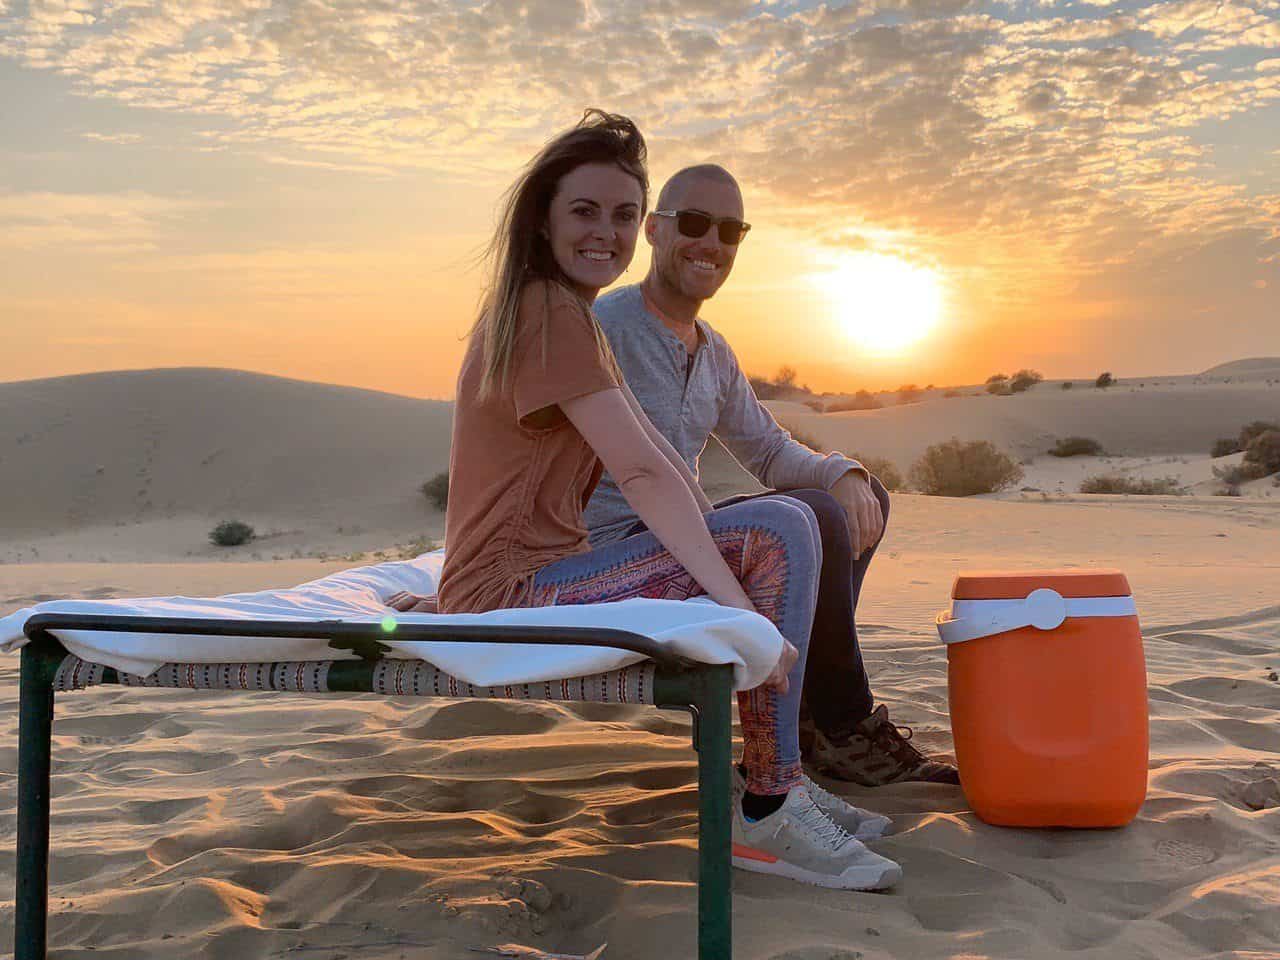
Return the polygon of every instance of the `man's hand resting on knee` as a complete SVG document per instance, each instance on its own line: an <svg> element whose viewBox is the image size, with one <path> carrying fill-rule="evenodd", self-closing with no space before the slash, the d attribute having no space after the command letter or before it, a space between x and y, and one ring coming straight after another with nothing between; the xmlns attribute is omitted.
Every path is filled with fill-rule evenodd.
<svg viewBox="0 0 1280 960"><path fill-rule="evenodd" d="M843 507L847 515L851 541L856 555L860 556L877 543L883 534L884 526L884 517L879 503L872 491L867 476L855 469L845 473L828 491Z"/></svg>

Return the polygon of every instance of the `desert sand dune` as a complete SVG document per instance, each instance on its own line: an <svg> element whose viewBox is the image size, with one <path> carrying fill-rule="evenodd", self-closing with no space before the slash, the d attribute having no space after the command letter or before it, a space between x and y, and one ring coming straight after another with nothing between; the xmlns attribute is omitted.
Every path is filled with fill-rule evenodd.
<svg viewBox="0 0 1280 960"><path fill-rule="evenodd" d="M108 373L0 385L0 530L0 560L31 559L26 544L45 541L44 557L98 559L114 544L128 557L158 559L219 553L204 540L214 522L235 517L278 536L260 544L266 556L313 552L321 535L320 549L336 554L443 529L440 516L422 499L417 487L430 475L448 468L451 404L226 370L176 369Z"/></svg>
<svg viewBox="0 0 1280 960"><path fill-rule="evenodd" d="M695 928L695 769L686 716L630 707L101 689L59 696L55 729L51 927L55 957L467 959L469 947L513 941L579 953L609 940L605 958L691 957ZM735 879L735 956L742 960L836 960L942 957L1011 960L1272 957L1280 937L1280 680L1280 499L1086 497L1066 491L961 500L895 495L889 533L867 580L859 627L876 694L928 751L950 751L945 657L932 623L960 569L1114 565L1129 574L1144 629L1150 686L1152 748L1149 799L1133 825L1118 831L1010 831L981 824L955 786L907 784L869 790L829 784L858 803L893 815L900 831L880 847L905 866L905 882L889 895L847 894L741 874ZM416 483L446 463L447 406L219 371L164 371L94 384L89 378L0 385L4 485L21 482L23 511L6 506L0 544L29 551L0 566L0 609L60 596L207 595L297 583L351 563L316 559L334 540L335 511L362 533L338 541L393 546L402 514L427 527L439 517L417 501ZM950 434L1037 446L1045 436L1085 433L1129 455L1134 470L1203 470L1190 456L1244 421L1279 412L1280 390L1257 384L1168 387L1164 417L1192 421L1192 430L1166 429L1141 389L1093 396L1041 386L1021 397L940 400L865 414L814 416L805 408L778 411L859 451L904 458ZM0 833L12 843L15 809L17 658L0 659ZM234 496L240 508L292 523L292 533L229 552L194 544ZM145 465L149 450L153 512L139 516L130 488L102 492L45 475L80 460L119 472ZM722 493L745 487L728 455L716 454L703 478ZM13 900L0 893L0 945L12 938ZM12 846L0 846L0 892L12 890ZM61 497L83 490L82 517L68 519ZM217 443L194 439L190 424L203 422ZM259 459L257 479L230 462ZM303 556L270 560L284 542ZM218 447L237 454L199 463Z"/></svg>

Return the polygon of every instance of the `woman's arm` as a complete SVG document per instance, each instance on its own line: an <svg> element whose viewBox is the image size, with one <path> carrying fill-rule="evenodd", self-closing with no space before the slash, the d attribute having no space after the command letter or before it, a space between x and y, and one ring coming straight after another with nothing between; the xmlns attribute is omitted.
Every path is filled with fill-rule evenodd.
<svg viewBox="0 0 1280 960"><path fill-rule="evenodd" d="M670 442L652 423L628 386L623 382L622 391L635 417L651 441L676 470L689 489L703 514L711 512L714 508L687 464Z"/></svg>
<svg viewBox="0 0 1280 960"><path fill-rule="evenodd" d="M640 519L715 601L727 606L754 609L715 545L694 496L673 465L657 448L632 412L621 389L609 389L560 402L559 406L599 457Z"/></svg>
<svg viewBox="0 0 1280 960"><path fill-rule="evenodd" d="M560 402L559 406L610 472L630 505L662 544L718 604L754 611L753 605L716 547L689 484L682 478L674 465L660 452L630 408L621 389L608 389ZM782 655L765 683L785 693L788 685L787 675L798 658L798 650L785 640Z"/></svg>

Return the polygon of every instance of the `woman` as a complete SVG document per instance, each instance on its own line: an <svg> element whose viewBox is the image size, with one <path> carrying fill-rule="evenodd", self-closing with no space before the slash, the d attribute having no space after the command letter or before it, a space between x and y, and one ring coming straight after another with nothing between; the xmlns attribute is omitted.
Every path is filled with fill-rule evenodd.
<svg viewBox="0 0 1280 960"><path fill-rule="evenodd" d="M735 864L827 886L861 889L887 887L901 875L897 865L868 851L852 834L879 835L888 823L814 787L800 770L797 718L806 644L813 616L820 545L814 516L807 506L786 499L760 500L717 511L710 529L702 514L711 508L684 462L651 425L627 390L590 306L600 289L615 281L631 262L648 199L644 140L630 119L589 110L579 125L548 142L509 192L491 249L492 274L484 306L472 332L458 381L439 610L444 613L482 612L496 608L601 602L637 597L683 598L704 593L721 604L760 612L775 624L788 643L767 684L739 696L744 743L740 802L734 805ZM603 469L608 469L650 531L591 552L581 513ZM414 598L392 598L397 608L410 609Z"/></svg>

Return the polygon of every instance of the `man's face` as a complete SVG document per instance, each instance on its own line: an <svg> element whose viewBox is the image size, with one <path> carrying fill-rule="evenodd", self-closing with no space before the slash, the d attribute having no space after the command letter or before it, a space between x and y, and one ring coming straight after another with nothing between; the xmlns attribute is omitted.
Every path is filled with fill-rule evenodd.
<svg viewBox="0 0 1280 960"><path fill-rule="evenodd" d="M649 215L645 227L646 236L653 248L653 266L660 281L685 298L701 301L713 297L731 272L738 247L720 242L717 228L713 225L702 237L692 238L680 234L675 218ZM695 210L715 218L731 217L741 220L744 215L742 198L737 186L711 179L692 179L679 194L670 201L669 210Z"/></svg>

